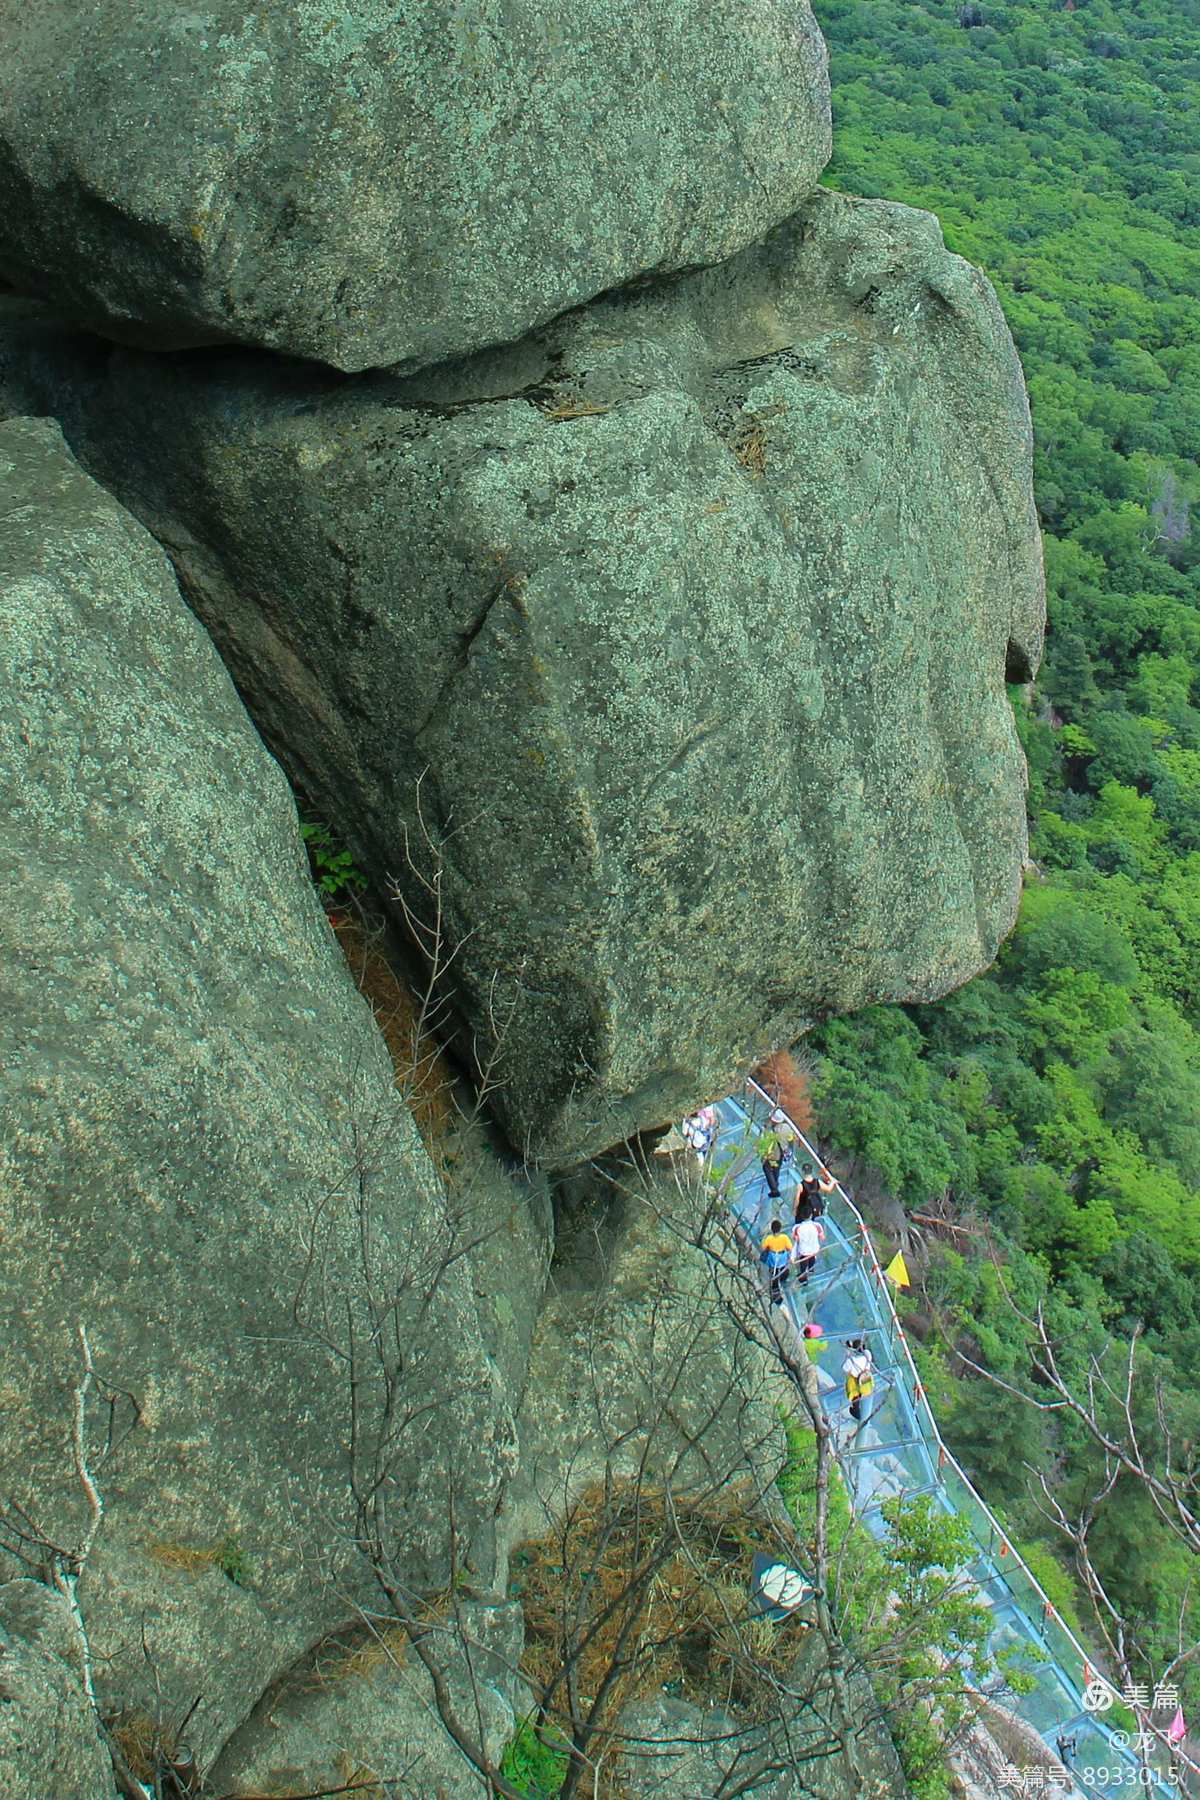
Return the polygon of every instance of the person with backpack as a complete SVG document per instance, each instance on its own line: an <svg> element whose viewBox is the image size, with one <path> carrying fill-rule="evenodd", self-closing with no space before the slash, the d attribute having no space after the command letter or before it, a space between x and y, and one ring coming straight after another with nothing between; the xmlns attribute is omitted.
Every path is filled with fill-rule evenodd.
<svg viewBox="0 0 1200 1800"><path fill-rule="evenodd" d="M802 1165L800 1180L796 1195L795 1220L798 1223L806 1219L818 1220L824 1215L828 1195L834 1191L836 1185L828 1170L822 1165L817 1173L810 1162Z"/></svg>
<svg viewBox="0 0 1200 1800"><path fill-rule="evenodd" d="M800 1286L807 1285L825 1237L823 1226L815 1219L806 1218L798 1221L793 1227L791 1236L793 1261L797 1271L797 1281Z"/></svg>
<svg viewBox="0 0 1200 1800"><path fill-rule="evenodd" d="M770 1232L762 1241L760 1259L769 1279L771 1305L783 1305L784 1288L788 1278L792 1255L792 1240L783 1230L782 1221L777 1218L771 1220Z"/></svg>
<svg viewBox="0 0 1200 1800"><path fill-rule="evenodd" d="M1065 1768L1070 1769L1073 1761L1078 1751L1078 1743L1077 1736L1073 1733L1068 1734L1064 1732L1056 1736L1056 1749L1060 1760Z"/></svg>
<svg viewBox="0 0 1200 1800"><path fill-rule="evenodd" d="M798 1143L798 1133L785 1111L780 1107L775 1107L770 1114L769 1125L787 1149L794 1151Z"/></svg>
<svg viewBox="0 0 1200 1800"><path fill-rule="evenodd" d="M758 1144L763 1174L766 1181L769 1195L774 1200L781 1198L780 1185L780 1175L788 1154L788 1145L773 1128L763 1132Z"/></svg>
<svg viewBox="0 0 1200 1800"><path fill-rule="evenodd" d="M871 1398L874 1388L874 1372L873 1361L865 1336L847 1341L847 1353L842 1366L850 1414L855 1421L862 1421L862 1400Z"/></svg>
<svg viewBox="0 0 1200 1800"><path fill-rule="evenodd" d="M684 1140L694 1151L701 1166L706 1161L718 1131L718 1116L715 1107L705 1106L684 1120L680 1128Z"/></svg>

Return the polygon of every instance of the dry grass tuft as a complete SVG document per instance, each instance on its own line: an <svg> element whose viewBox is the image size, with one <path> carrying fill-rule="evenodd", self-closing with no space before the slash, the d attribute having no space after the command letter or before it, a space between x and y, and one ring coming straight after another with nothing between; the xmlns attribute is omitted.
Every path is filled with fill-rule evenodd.
<svg viewBox="0 0 1200 1800"><path fill-rule="evenodd" d="M766 470L766 423L790 410L785 402L778 402L765 406L757 412L745 411L738 414L728 441L735 458L754 480L762 478Z"/></svg>
<svg viewBox="0 0 1200 1800"><path fill-rule="evenodd" d="M736 459L753 479L760 479L765 473L766 461L765 457L766 435L762 422L752 415L745 415L737 425L730 439L730 446Z"/></svg>
<svg viewBox="0 0 1200 1800"><path fill-rule="evenodd" d="M513 1556L514 1580L526 1618L527 1646L521 1669L545 1704L549 1719L566 1726L563 1671L575 1655L577 1688L585 1714L614 1666L617 1676L608 1689L591 1755L601 1754L608 1729L624 1706L668 1691L689 1701L737 1706L752 1718L768 1718L778 1705L778 1682L786 1678L795 1656L801 1627L790 1622L778 1626L749 1611L751 1563L760 1538L749 1484L732 1484L719 1495L692 1501L630 1482L608 1492L598 1484L583 1494L559 1532L521 1545Z"/></svg>
<svg viewBox="0 0 1200 1800"><path fill-rule="evenodd" d="M385 1664L392 1666L402 1665L408 1642L407 1632L399 1626L369 1637L355 1645L330 1645L319 1652L313 1667L310 1686L324 1687L352 1678L366 1676Z"/></svg>
<svg viewBox="0 0 1200 1800"><path fill-rule="evenodd" d="M612 404L598 404L590 403L578 398L567 397L553 406L544 406L540 409L550 421L560 421L592 416L600 416L613 410Z"/></svg>
<svg viewBox="0 0 1200 1800"><path fill-rule="evenodd" d="M318 1688L358 1676L366 1676L385 1664L395 1667L403 1666L410 1635L404 1627L398 1625L384 1630L370 1631L349 1643L345 1637L333 1637L319 1647L307 1685ZM435 1625L448 1619L451 1613L454 1594L453 1587L446 1587L424 1601L416 1610L416 1617L422 1625Z"/></svg>
<svg viewBox="0 0 1200 1800"><path fill-rule="evenodd" d="M222 1552L220 1548L202 1549L169 1542L152 1543L149 1548L149 1555L165 1567L194 1573L216 1565L220 1562Z"/></svg>
<svg viewBox="0 0 1200 1800"><path fill-rule="evenodd" d="M145 1713L130 1710L109 1721L106 1728L109 1736L135 1778L144 1783L153 1783L161 1774L175 1747L174 1735Z"/></svg>
<svg viewBox="0 0 1200 1800"><path fill-rule="evenodd" d="M392 1060L397 1084L409 1105L427 1148L437 1164L456 1119L452 1098L452 1077L436 1038L422 1025L420 1000L385 954L383 925L367 916L340 910L334 926L343 954L361 994L370 1004Z"/></svg>

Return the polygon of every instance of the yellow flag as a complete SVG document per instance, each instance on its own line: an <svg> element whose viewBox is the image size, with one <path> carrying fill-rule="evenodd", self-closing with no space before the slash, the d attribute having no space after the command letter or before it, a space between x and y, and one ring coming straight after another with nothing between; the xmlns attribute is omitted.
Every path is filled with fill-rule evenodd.
<svg viewBox="0 0 1200 1800"><path fill-rule="evenodd" d="M911 1288L911 1283L904 1258L902 1252L898 1251L884 1271L886 1277L890 1280L899 1288Z"/></svg>

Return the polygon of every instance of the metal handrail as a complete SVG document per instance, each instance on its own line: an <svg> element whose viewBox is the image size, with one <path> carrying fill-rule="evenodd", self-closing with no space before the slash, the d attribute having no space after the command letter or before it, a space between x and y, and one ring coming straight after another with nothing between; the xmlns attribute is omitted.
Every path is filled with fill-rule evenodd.
<svg viewBox="0 0 1200 1800"><path fill-rule="evenodd" d="M786 1108L751 1077L744 1085L758 1095L770 1111L780 1111L815 1165L830 1175L836 1193L852 1217L863 1240L863 1246L913 1382L909 1400L916 1416L922 1412L938 1450L937 1463L939 1479L945 1466L952 1468L998 1539L1002 1556L1010 1556L1042 1603L1044 1621L1053 1621L1080 1659L1082 1686L1099 1683L1115 1701L1127 1706L1119 1690L1099 1670L1079 1642L945 1442L930 1405L880 1261L865 1220L848 1193ZM1171 1745L1164 1732L1131 1707L1141 1726L1169 1751L1172 1760L1200 1777L1200 1766L1179 1745ZM1002 1571L997 1570L997 1577L1007 1588L1014 1606L1020 1604ZM1058 1666L1069 1688L1075 1688L1067 1670ZM1081 1688L1079 1712L1084 1711Z"/></svg>

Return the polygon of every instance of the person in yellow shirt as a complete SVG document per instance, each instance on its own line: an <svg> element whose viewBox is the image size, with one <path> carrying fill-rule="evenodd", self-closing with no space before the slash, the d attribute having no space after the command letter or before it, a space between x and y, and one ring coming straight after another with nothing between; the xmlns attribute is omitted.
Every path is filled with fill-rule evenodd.
<svg viewBox="0 0 1200 1800"><path fill-rule="evenodd" d="M760 1259L769 1277L771 1305L782 1305L791 1261L792 1243L790 1236L784 1232L781 1219L776 1218L771 1221L770 1231L762 1241Z"/></svg>

